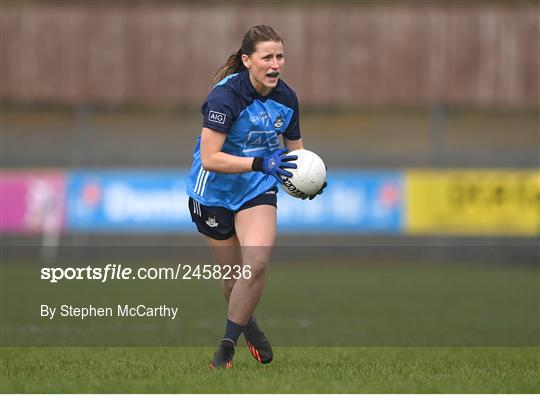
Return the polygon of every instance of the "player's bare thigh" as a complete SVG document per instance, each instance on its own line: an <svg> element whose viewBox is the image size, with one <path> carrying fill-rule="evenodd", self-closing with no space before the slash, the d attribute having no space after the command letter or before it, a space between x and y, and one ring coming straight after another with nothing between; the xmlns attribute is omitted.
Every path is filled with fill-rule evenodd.
<svg viewBox="0 0 540 396"><path fill-rule="evenodd" d="M276 208L271 205L260 205L240 211L236 214L235 223L236 234L242 249L243 259L244 263L252 266L252 273L255 274L265 270L270 258L271 251L275 241L276 229Z"/></svg>

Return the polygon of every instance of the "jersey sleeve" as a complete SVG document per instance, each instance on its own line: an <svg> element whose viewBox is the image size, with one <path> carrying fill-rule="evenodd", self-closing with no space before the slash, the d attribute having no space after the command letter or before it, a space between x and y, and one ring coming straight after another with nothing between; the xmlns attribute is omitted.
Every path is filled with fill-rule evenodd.
<svg viewBox="0 0 540 396"><path fill-rule="evenodd" d="M238 115L239 104L238 99L233 91L221 86L217 86L211 91L201 109L203 116L203 126L210 129L221 132L228 133Z"/></svg>
<svg viewBox="0 0 540 396"><path fill-rule="evenodd" d="M284 137L289 140L299 140L301 137L300 131L299 112L299 107L297 98L295 93L291 89L292 99L292 104L293 114L290 122L286 130L283 134Z"/></svg>

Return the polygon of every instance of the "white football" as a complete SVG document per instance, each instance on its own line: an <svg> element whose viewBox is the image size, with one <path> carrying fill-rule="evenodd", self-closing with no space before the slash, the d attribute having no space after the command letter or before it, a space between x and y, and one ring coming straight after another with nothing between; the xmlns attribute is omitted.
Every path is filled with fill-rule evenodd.
<svg viewBox="0 0 540 396"><path fill-rule="evenodd" d="M299 158L292 162L298 165L296 169L284 168L293 175L290 177L282 177L284 181L281 188L290 195L297 198L305 198L318 192L323 185L326 179L326 167L322 159L316 154L308 150L300 149L287 153L287 155L295 155Z"/></svg>

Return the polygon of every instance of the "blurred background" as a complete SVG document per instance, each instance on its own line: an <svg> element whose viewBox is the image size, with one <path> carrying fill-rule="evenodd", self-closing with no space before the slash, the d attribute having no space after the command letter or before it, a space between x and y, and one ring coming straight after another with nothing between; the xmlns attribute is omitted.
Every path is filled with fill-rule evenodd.
<svg viewBox="0 0 540 396"><path fill-rule="evenodd" d="M341 3L265 2L69 2L3 1L1 10L2 126L2 233L7 234L37 234L48 228L71 234L122 232L183 233L172 240L187 238L194 230L185 207L184 178L201 125L200 107L210 90L213 73L240 44L244 32L255 24L272 24L284 37L287 64L283 77L297 92L301 107L301 126L306 146L317 153L328 163L331 186L322 198L311 203L297 202L281 193L280 224L283 233L327 233L338 235L330 244L346 241L353 244L370 235L383 236L382 242L396 236L489 236L490 242L501 236L535 239L539 228L539 9L537 1L403 2L345 2ZM508 237L494 244L515 245ZM529 259L536 259L538 249L531 249Z"/></svg>
<svg viewBox="0 0 540 396"><path fill-rule="evenodd" d="M341 253L344 265L394 263L400 265L479 264L494 268L537 267L539 260L540 201L539 144L539 6L537 1L484 1L248 2L76 2L6 1L1 2L1 61L2 134L1 227L4 257L12 261L50 262L64 258L72 263L111 258L111 245L120 256L181 257L179 246L204 246L189 217L185 184L193 147L202 127L200 108L210 90L213 75L229 54L238 49L244 32L256 24L271 24L284 38L286 65L283 79L296 90L300 101L302 134L307 148L319 154L328 165L329 189L318 199L307 203L279 193L279 228L277 264L295 257L305 264L316 257L322 265L312 288L335 281L335 292L360 275L368 301L377 295L381 283L395 284L402 278L402 294L378 299L391 305L418 290L418 308L448 279L455 281L465 307L483 289L489 295L472 315L482 322L489 304L500 307L503 299L510 314L517 305L523 309L505 334L516 334L528 322L525 345L536 336L538 297L538 271L504 274L491 283L485 273L462 272L425 278L429 291L417 283L424 271L414 272L414 282L397 271L389 282L383 273L348 270L334 277L326 271ZM283 285L306 276L304 271L289 276L282 267L273 274L283 278L280 307L301 299ZM320 319L315 316L289 322L302 330ZM444 298L426 315L437 321L444 303ZM337 291L327 303L332 308L344 302ZM393 321L373 324L373 330L394 328ZM355 282L349 284L349 301L358 297ZM194 327L214 330L209 317ZM346 333L340 338L361 343ZM450 294L457 290L446 284Z"/></svg>

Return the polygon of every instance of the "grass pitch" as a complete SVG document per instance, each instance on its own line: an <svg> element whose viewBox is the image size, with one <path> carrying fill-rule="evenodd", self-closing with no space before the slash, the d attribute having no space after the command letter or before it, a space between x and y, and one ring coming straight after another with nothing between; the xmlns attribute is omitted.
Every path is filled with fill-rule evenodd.
<svg viewBox="0 0 540 396"><path fill-rule="evenodd" d="M2 350L2 384L0 388L3 393L148 393L355 393L540 393L539 374L540 348L431 348L409 347L405 348L379 347L279 347L275 350L276 360L266 367L252 359L244 345L240 343L233 370L209 370L208 364L214 349L207 347L98 348L6 348Z"/></svg>

